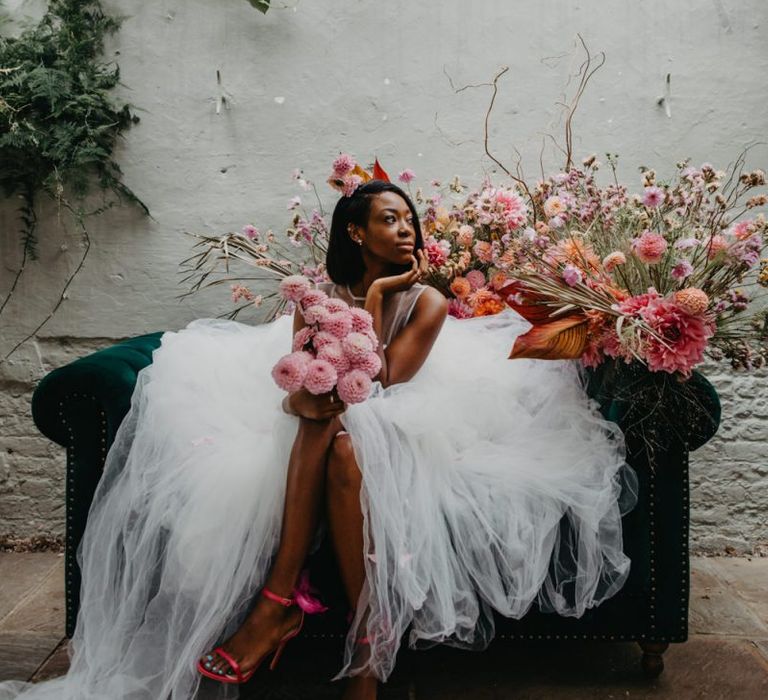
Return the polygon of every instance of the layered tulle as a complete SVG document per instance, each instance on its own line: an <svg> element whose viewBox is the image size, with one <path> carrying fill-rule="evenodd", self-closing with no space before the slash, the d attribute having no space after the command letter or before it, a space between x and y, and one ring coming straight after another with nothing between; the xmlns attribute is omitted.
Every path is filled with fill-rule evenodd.
<svg viewBox="0 0 768 700"><path fill-rule="evenodd" d="M634 505L634 474L623 462L623 439L615 427L601 419L582 391L576 367L571 364L505 360L514 338L529 325L510 310L496 317L463 321L448 319L426 364L411 382L383 389L376 383L370 400L350 407L343 417L363 474L366 582L348 638L339 676L371 670L384 680L391 672L401 636L410 628L408 640L415 645L443 642L479 648L493 637L492 609L518 618L534 603L560 614L577 616L618 591L631 564L621 551L621 513ZM273 383L269 369L291 346L291 319L254 327L232 322L199 320L178 333L166 333L151 365L140 373L130 410L110 451L79 554L83 572L81 611L71 644L72 662L68 676L39 685L0 683L0 700L19 697L41 700L236 698L238 688L202 680L194 667L200 655L237 629L263 582L278 544L288 459L299 419L281 412L282 393Z"/></svg>

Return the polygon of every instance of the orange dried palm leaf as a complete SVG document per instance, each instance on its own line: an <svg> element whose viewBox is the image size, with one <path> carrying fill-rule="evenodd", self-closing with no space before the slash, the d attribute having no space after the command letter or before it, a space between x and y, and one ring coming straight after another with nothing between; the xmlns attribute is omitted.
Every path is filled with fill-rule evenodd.
<svg viewBox="0 0 768 700"><path fill-rule="evenodd" d="M579 313L543 323L538 323L526 333L517 338L508 359L529 358L555 360L558 359L578 359L584 352L587 340L588 320L584 314Z"/></svg>

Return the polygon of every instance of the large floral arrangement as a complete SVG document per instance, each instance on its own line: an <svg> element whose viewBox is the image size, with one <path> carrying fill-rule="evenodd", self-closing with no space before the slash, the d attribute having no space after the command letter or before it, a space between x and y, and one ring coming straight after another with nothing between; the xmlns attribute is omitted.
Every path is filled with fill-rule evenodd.
<svg viewBox="0 0 768 700"><path fill-rule="evenodd" d="M503 186L486 179L474 190L455 177L446 184L431 179L427 193L415 184L415 172L406 168L397 177L417 204L431 269L428 281L450 299L449 313L459 319L499 313L509 304L534 325L530 331L517 339L510 357L579 359L593 367L608 359L644 362L651 370L688 375L708 350L716 357L728 357L735 367L760 367L766 359L767 316L752 291L768 285L768 261L764 258L766 219L753 211L767 203L766 194L754 191L766 184L763 171L743 172L741 158L728 174L704 163L700 168L681 161L675 178L666 183L653 170L642 168L638 191L632 192L616 178L616 156L607 157L613 181L602 187L595 176L601 165L593 156L531 186L518 178ZM324 265L330 221L315 184L298 169L292 174L300 192L287 203L292 218L282 237L248 223L241 231L218 236L197 235L199 252L187 261L193 291L210 285L230 284L234 305L230 317L273 300L268 319L293 309L275 290L277 280L299 274L317 283L328 280ZM377 160L369 173L349 154L341 154L333 163L327 183L344 196L371 178L390 179ZM262 280L274 282L264 294L251 291ZM231 264L244 263L251 272L232 274ZM316 206L306 207L305 198L310 196Z"/></svg>

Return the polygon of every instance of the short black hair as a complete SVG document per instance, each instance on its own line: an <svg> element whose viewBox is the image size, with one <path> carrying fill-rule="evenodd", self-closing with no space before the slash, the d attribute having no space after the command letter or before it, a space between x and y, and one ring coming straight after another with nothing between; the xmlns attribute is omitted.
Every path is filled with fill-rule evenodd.
<svg viewBox="0 0 768 700"><path fill-rule="evenodd" d="M363 278L365 267L360 247L349 236L348 227L350 223L363 228L367 227L370 213L372 197L383 192L393 192L402 197L411 211L416 238L414 252L423 248L423 239L418 215L414 205L410 198L398 185L382 180L373 179L359 186L351 196L344 196L339 199L333 213L326 259L326 266L329 277L335 284L348 285L355 284ZM395 265L393 274L399 274L410 269L410 265Z"/></svg>

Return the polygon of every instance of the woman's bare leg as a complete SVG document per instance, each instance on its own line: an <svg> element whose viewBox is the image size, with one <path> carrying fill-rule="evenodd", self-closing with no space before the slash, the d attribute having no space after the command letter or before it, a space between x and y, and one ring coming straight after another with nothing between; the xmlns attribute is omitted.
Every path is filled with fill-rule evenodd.
<svg viewBox="0 0 768 700"><path fill-rule="evenodd" d="M349 435L343 432L336 435L332 443L328 458L326 493L327 514L330 532L345 591L351 608L356 608L365 578L363 551L363 517L360 502L360 492L362 484L362 476L356 460ZM378 680L371 676L355 676L348 679L342 700L376 700Z"/></svg>
<svg viewBox="0 0 768 700"><path fill-rule="evenodd" d="M342 427L338 417L329 420L317 421L301 418L289 461L280 545L274 562L264 585L278 595L288 597L294 588L316 531L324 498L328 451L335 435ZM286 607L258 595L254 608L236 633L221 645L238 663L243 673L247 673L267 653L275 648L282 637L298 625L301 613L297 607ZM221 669L225 674L232 673L229 664L217 654L212 653L211 670Z"/></svg>

